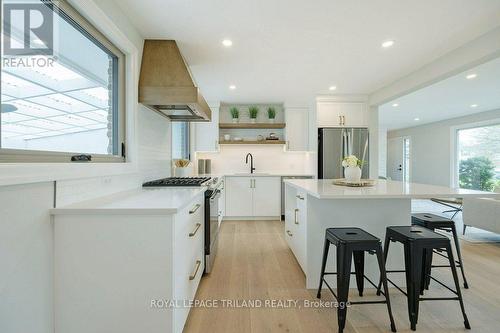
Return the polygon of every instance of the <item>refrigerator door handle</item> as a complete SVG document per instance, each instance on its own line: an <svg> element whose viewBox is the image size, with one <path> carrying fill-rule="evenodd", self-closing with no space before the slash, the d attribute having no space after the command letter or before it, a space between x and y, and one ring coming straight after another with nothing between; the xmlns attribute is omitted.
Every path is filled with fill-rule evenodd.
<svg viewBox="0 0 500 333"><path fill-rule="evenodd" d="M341 143L342 147L341 155L342 161L347 155L347 143L346 130L344 129L342 129L341 139ZM344 177L344 169L342 165L342 163L340 163L339 168L341 177Z"/></svg>

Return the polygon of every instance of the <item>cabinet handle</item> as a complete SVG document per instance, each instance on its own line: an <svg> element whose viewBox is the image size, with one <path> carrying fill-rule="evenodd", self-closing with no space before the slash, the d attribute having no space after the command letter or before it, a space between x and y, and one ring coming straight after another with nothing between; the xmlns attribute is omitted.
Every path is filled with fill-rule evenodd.
<svg viewBox="0 0 500 333"><path fill-rule="evenodd" d="M300 196L301 195L296 195L296 197L300 200L304 200L304 197Z"/></svg>
<svg viewBox="0 0 500 333"><path fill-rule="evenodd" d="M253 188L256 188L256 181L257 180L253 179Z"/></svg>
<svg viewBox="0 0 500 333"><path fill-rule="evenodd" d="M342 126L342 117L343 116L339 115L339 126Z"/></svg>
<svg viewBox="0 0 500 333"><path fill-rule="evenodd" d="M345 117L346 116L342 115L342 126L345 126Z"/></svg>
<svg viewBox="0 0 500 333"><path fill-rule="evenodd" d="M252 185L252 179L250 179L250 186L248 187L253 188Z"/></svg>
<svg viewBox="0 0 500 333"><path fill-rule="evenodd" d="M189 214L193 214L199 209L201 205L200 204L196 204L189 212Z"/></svg>
<svg viewBox="0 0 500 333"><path fill-rule="evenodd" d="M194 280L197 274L201 264L201 260L197 260L196 262L196 266L195 270L193 274L189 276L189 281Z"/></svg>
<svg viewBox="0 0 500 333"><path fill-rule="evenodd" d="M197 232L201 226L201 223L196 223L196 225L195 229L191 232L189 233L189 237L191 237L195 236Z"/></svg>
<svg viewBox="0 0 500 333"><path fill-rule="evenodd" d="M299 225L298 216L299 209L296 208L295 211L295 222L294 220L295 224Z"/></svg>
<svg viewBox="0 0 500 333"><path fill-rule="evenodd" d="M287 230L286 233L291 237L294 235L289 231L291 230Z"/></svg>

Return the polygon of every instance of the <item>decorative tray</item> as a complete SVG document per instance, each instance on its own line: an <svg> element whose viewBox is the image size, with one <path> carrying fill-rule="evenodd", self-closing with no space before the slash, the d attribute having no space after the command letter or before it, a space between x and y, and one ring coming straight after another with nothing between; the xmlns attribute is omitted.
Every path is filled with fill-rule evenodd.
<svg viewBox="0 0 500 333"><path fill-rule="evenodd" d="M350 182L343 178L341 179L334 179L333 182L334 185L344 186L353 187L368 187L373 186L376 184L376 180L368 179L362 179L361 181L357 182Z"/></svg>

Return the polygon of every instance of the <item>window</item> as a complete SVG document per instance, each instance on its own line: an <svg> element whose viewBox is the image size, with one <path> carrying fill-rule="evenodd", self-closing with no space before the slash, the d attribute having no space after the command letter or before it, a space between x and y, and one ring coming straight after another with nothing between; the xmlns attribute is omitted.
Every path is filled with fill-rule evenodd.
<svg viewBox="0 0 500 333"><path fill-rule="evenodd" d="M500 186L500 124L473 128L461 129L457 131L458 165L457 164L458 174L458 183L461 188L480 190L491 191Z"/></svg>
<svg viewBox="0 0 500 333"><path fill-rule="evenodd" d="M172 159L190 159L190 145L189 138L190 134L189 127L189 122L172 122Z"/></svg>
<svg viewBox="0 0 500 333"><path fill-rule="evenodd" d="M89 154L94 162L124 161L123 149L125 116L124 107L124 55L86 20L64 1L51 2L46 0L35 3L51 14L53 30L51 36L40 37L31 30L28 34L24 31L24 16L14 10L7 13L3 6L4 22L11 28L2 31L2 39L29 49L36 48L43 50L40 54L19 55L3 53L2 62L0 130L0 162L69 162L72 155Z"/></svg>

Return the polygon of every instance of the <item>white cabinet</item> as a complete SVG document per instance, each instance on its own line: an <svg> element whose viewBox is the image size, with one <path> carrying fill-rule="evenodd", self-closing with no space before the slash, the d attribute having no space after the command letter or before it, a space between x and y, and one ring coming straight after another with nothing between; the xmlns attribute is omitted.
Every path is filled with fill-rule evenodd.
<svg viewBox="0 0 500 333"><path fill-rule="evenodd" d="M219 137L219 107L210 107L212 114L212 118L210 122L197 122L193 123L195 132L194 136L195 144L194 150L202 152L215 152L219 149L218 145Z"/></svg>
<svg viewBox="0 0 500 333"><path fill-rule="evenodd" d="M253 216L253 178L249 177L226 177L225 189L226 191L226 216Z"/></svg>
<svg viewBox="0 0 500 333"><path fill-rule="evenodd" d="M127 212L110 214L106 213L60 214L54 216L54 265L55 295L54 306L56 315L54 321L55 331L79 333L96 332L119 332L123 333L148 332L165 332L182 333L190 308L184 305L194 299L204 268L204 194L200 193L187 205L174 214L164 213L144 214ZM175 306L166 305L167 300L176 301Z"/></svg>
<svg viewBox="0 0 500 333"><path fill-rule="evenodd" d="M285 112L286 133L287 149L290 151L303 151L308 150L309 118L309 108L291 107L286 107Z"/></svg>
<svg viewBox="0 0 500 333"><path fill-rule="evenodd" d="M290 186L286 186L285 202L285 238L289 246L296 258L303 271L306 272L307 255L306 236L307 230L306 226L307 214L307 194L302 191L298 191Z"/></svg>
<svg viewBox="0 0 500 333"><path fill-rule="evenodd" d="M281 181L280 177L255 177L253 183L253 216L259 216L268 217L281 215Z"/></svg>
<svg viewBox="0 0 500 333"><path fill-rule="evenodd" d="M226 202L226 216L231 217L276 217L280 216L281 202L281 181L280 177L235 177L229 176L225 178Z"/></svg>
<svg viewBox="0 0 500 333"><path fill-rule="evenodd" d="M317 127L368 127L368 115L366 103L358 102L318 102L317 107Z"/></svg>

